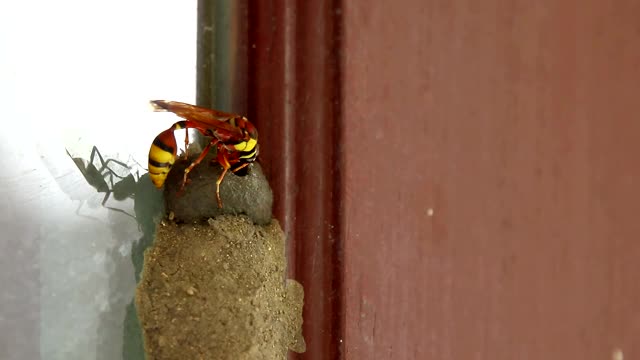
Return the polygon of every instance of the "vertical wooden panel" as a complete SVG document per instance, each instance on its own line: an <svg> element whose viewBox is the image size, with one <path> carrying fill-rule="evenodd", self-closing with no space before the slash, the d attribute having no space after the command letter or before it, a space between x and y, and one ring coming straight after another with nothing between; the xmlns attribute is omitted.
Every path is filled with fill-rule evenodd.
<svg viewBox="0 0 640 360"><path fill-rule="evenodd" d="M307 343L307 351L299 358L310 359L339 359L341 350L339 346L342 335L341 284L342 272L340 233L340 145L341 128L340 115L340 87L339 20L335 11L337 2L250 1L249 23L250 65L250 116L260 129L261 159L274 191L275 216L279 219L288 238L288 258L291 276L303 284L305 292L303 332Z"/></svg>
<svg viewBox="0 0 640 360"><path fill-rule="evenodd" d="M627 1L599 2L454 1L406 1L399 3L346 2L344 12L344 162L343 167L346 357L350 359L607 359L619 347L629 359L639 354L640 318L640 283L635 278L640 271L637 215L640 211L638 152L640 148L636 101L640 86L639 3Z"/></svg>

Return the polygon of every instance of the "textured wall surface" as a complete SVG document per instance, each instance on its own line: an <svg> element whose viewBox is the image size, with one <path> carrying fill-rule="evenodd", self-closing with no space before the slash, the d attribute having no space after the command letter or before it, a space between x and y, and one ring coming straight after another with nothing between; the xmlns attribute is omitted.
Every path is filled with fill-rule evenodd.
<svg viewBox="0 0 640 360"><path fill-rule="evenodd" d="M617 350L630 358L639 356L640 316L639 247L640 180L637 99L640 88L639 2L497 1L415 1L381 3L344 2L344 175L343 179L344 223L345 355L349 359L609 359Z"/></svg>

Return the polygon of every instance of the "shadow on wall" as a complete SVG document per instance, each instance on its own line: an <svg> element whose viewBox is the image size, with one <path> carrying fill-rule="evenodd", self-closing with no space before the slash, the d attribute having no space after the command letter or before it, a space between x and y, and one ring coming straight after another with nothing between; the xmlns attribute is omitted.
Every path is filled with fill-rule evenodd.
<svg viewBox="0 0 640 360"><path fill-rule="evenodd" d="M109 227L114 237L129 246L112 247L106 251L106 260L109 283L108 308L100 313L97 330L96 359L113 359L119 351L114 348L114 344L122 343L121 355L123 359L145 359L141 332L133 298L133 292L124 294L121 291L131 282L129 270L132 263L134 268L135 284L138 283L143 264L145 250L153 241L157 224L163 214L164 208L162 192L154 187L149 178L149 173L139 176L139 170L133 173L134 165L128 165L116 159L105 159L94 145L89 159L74 157L67 151L67 153L82 174L87 183L94 188L97 193L104 194L101 205L109 210ZM109 205L111 197L117 201L133 199L133 214L124 209ZM122 221L129 221L126 217L135 220L143 236L136 240L127 226L123 226ZM82 213L82 201L75 214L85 217ZM124 323L121 321L124 309Z"/></svg>

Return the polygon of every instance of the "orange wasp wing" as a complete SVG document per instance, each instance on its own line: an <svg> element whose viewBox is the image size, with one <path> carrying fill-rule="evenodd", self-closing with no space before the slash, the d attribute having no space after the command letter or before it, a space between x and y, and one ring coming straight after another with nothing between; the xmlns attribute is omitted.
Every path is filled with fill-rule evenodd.
<svg viewBox="0 0 640 360"><path fill-rule="evenodd" d="M233 114L197 106L181 102L160 100L150 101L155 111L166 111L171 112L189 121L197 123L203 128L211 127L215 129L223 130L227 136L233 136L241 138L243 135L241 130L228 122L235 118L241 118L240 115Z"/></svg>

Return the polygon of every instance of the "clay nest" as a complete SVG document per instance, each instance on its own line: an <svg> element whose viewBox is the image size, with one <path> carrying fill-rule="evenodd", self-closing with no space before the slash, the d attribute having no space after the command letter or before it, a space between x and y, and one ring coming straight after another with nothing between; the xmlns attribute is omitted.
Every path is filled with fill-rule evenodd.
<svg viewBox="0 0 640 360"><path fill-rule="evenodd" d="M154 245L145 251L143 271L136 293L136 307L143 333L146 359L285 359L288 349L304 353L305 345L301 332L303 297L302 285L292 280L286 280L285 237L277 221L271 219L272 194L259 167L253 164L246 177L228 175L224 180L222 190L223 210L218 210L215 198L215 184L220 168L217 164L208 165L203 163L192 172L192 181L187 186L183 197L167 197L168 213L172 213L172 220L164 219L158 227ZM175 167L171 172L164 195L174 193L181 179L184 164ZM188 198L193 204L189 210Z"/></svg>
<svg viewBox="0 0 640 360"><path fill-rule="evenodd" d="M223 208L219 208L217 202L215 183L222 171L221 166L215 162L214 150L200 164L193 168L189 175L187 184L182 192L178 191L182 183L184 170L198 154L193 155L189 160L178 160L168 175L164 192L167 212L172 214L178 222L192 222L228 214L235 215L244 214L250 217L256 224L267 224L271 222L273 198L271 189L259 163L252 163L247 169L246 175L238 176L229 171L220 186Z"/></svg>

